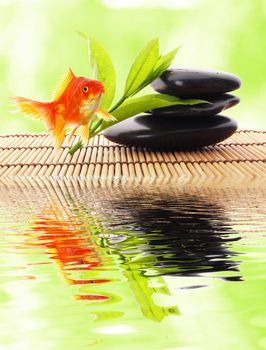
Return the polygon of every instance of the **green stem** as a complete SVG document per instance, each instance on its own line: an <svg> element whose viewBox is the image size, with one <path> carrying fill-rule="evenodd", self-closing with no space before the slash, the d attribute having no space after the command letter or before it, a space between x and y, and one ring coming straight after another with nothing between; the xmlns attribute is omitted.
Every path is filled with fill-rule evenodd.
<svg viewBox="0 0 266 350"><path fill-rule="evenodd" d="M97 130L100 126L102 124L103 120L101 120L103 119L99 120L91 130L90 133L91 137L93 137L95 133L96 130L97 132Z"/></svg>
<svg viewBox="0 0 266 350"><path fill-rule="evenodd" d="M80 148L81 148L83 144L80 140L69 149L68 153L73 156L76 151Z"/></svg>
<svg viewBox="0 0 266 350"><path fill-rule="evenodd" d="M109 113L111 113L121 105L127 98L127 96L123 96L109 111Z"/></svg>

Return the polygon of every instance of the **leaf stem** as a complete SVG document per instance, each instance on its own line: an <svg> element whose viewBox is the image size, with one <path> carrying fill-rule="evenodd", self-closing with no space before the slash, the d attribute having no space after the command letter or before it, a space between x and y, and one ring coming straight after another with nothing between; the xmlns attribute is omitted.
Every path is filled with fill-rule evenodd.
<svg viewBox="0 0 266 350"><path fill-rule="evenodd" d="M83 144L80 140L72 146L69 150L68 153L73 156L76 151L82 147Z"/></svg>
<svg viewBox="0 0 266 350"><path fill-rule="evenodd" d="M103 119L102 119L98 121L95 126L91 129L90 134L92 138L95 134L95 133L97 130L101 125L103 121Z"/></svg>
<svg viewBox="0 0 266 350"><path fill-rule="evenodd" d="M126 100L128 96L123 96L109 111L109 113L111 113L116 109Z"/></svg>

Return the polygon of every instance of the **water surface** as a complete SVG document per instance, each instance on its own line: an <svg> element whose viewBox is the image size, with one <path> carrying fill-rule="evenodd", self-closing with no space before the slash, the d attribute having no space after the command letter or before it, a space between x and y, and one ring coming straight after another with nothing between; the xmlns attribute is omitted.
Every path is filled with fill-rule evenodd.
<svg viewBox="0 0 266 350"><path fill-rule="evenodd" d="M198 188L169 185L95 186L88 184L68 185L47 183L33 188L29 185L1 187L0 214L1 231L0 240L0 289L1 323L0 350L25 350L37 348L41 350L104 349L155 349L266 349L265 257L266 229L265 188Z"/></svg>

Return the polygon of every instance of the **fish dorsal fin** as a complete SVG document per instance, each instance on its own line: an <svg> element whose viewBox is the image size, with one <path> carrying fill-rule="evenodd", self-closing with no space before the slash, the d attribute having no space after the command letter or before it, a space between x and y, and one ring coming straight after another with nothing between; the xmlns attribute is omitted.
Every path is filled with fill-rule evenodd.
<svg viewBox="0 0 266 350"><path fill-rule="evenodd" d="M56 89L53 97L54 99L55 100L61 97L67 87L75 78L75 76L73 72L70 68L67 74L63 79L58 85Z"/></svg>

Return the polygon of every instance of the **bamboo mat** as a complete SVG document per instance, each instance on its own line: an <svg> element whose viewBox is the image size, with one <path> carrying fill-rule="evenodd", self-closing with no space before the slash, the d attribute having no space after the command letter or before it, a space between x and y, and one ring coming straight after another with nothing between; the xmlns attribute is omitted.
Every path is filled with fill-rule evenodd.
<svg viewBox="0 0 266 350"><path fill-rule="evenodd" d="M84 179L103 180L153 179L163 178L181 182L196 182L200 183L205 181L217 183L219 182L262 181L266 180L266 131L244 130L239 130L231 137L218 145L206 147L196 151L161 152L123 146L110 142L100 134L90 140L88 144L75 153L73 157L68 154L69 147L75 143L77 138L69 145L63 144L59 159L55 161L51 137L48 133L9 135L0 135L0 180L9 179L65 179L80 180Z"/></svg>

